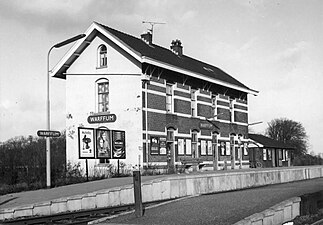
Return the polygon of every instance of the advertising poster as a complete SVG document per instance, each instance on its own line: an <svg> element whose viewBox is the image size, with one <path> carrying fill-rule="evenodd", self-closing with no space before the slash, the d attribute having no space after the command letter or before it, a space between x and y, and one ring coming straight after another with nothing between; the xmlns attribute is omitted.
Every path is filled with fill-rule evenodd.
<svg viewBox="0 0 323 225"><path fill-rule="evenodd" d="M96 131L96 152L97 158L111 159L111 147L112 149L111 140L111 132L110 130L98 129Z"/></svg>
<svg viewBox="0 0 323 225"><path fill-rule="evenodd" d="M79 152L79 157L80 159L84 159L95 158L94 145L95 142L94 137L94 129L90 128L86 128L80 127L78 129L78 134Z"/></svg>
<svg viewBox="0 0 323 225"><path fill-rule="evenodd" d="M159 137L152 136L151 139L151 143L150 141L151 147L151 154L159 154L160 142Z"/></svg>
<svg viewBox="0 0 323 225"><path fill-rule="evenodd" d="M112 159L124 159L126 158L125 139L125 131L112 130Z"/></svg>
<svg viewBox="0 0 323 225"><path fill-rule="evenodd" d="M160 137L160 154L165 155L166 155L167 150L166 149L166 138L164 137Z"/></svg>

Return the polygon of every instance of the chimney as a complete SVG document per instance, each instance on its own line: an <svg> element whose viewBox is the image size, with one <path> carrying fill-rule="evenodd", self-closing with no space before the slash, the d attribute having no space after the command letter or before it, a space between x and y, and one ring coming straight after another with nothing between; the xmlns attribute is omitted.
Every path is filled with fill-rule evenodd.
<svg viewBox="0 0 323 225"><path fill-rule="evenodd" d="M180 40L176 39L177 40L173 40L171 43L171 47L170 45L171 50L179 56L182 56L183 54L183 46L180 44L182 44Z"/></svg>
<svg viewBox="0 0 323 225"><path fill-rule="evenodd" d="M152 34L150 32L146 32L148 33L141 34L141 39L147 43L147 44L151 45L152 43Z"/></svg>

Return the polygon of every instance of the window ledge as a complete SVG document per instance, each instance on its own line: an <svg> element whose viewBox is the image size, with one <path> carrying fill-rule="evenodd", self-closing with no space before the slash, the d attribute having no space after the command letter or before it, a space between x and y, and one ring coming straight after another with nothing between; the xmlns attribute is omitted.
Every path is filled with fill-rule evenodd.
<svg viewBox="0 0 323 225"><path fill-rule="evenodd" d="M109 67L107 66L98 66L100 67L96 67L96 69L103 69Z"/></svg>

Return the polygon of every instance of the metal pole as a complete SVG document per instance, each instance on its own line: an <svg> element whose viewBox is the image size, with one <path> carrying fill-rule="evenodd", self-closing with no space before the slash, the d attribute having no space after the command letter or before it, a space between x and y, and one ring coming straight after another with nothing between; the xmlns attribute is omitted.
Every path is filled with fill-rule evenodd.
<svg viewBox="0 0 323 225"><path fill-rule="evenodd" d="M47 131L51 130L50 129L50 90L49 79L50 75L49 66L49 58L51 50L55 47L53 45L48 52L47 59L47 102L46 106L47 116ZM50 137L47 137L46 140L46 184L47 188L50 188L51 186L51 165L50 146Z"/></svg>

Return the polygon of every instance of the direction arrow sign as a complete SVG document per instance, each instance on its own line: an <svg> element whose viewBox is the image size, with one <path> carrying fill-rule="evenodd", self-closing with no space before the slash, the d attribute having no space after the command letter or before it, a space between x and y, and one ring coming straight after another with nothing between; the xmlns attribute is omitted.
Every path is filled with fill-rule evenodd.
<svg viewBox="0 0 323 225"><path fill-rule="evenodd" d="M42 130L38 130L37 133L38 136L41 137L58 137L62 134L58 131Z"/></svg>

